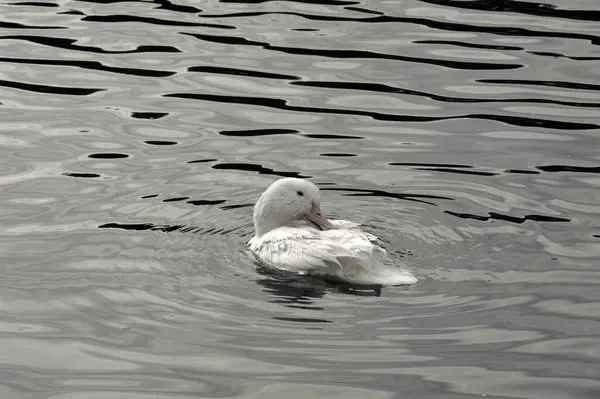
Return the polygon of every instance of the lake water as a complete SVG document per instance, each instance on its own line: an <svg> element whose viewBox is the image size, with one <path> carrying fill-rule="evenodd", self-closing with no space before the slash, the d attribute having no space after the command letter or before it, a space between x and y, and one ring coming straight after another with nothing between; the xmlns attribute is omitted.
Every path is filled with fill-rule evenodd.
<svg viewBox="0 0 600 399"><path fill-rule="evenodd" d="M444 398L586 399L600 397L600 7L596 0L491 1L413 0L400 1L136 0L28 1L2 0L0 8L0 398L104 399L199 398ZM280 176L306 176L323 188L323 208L330 216L358 221L381 237L395 264L412 270L420 281L414 286L348 287L302 277L271 275L257 270L245 253L245 243L252 237L251 206L265 188Z"/></svg>

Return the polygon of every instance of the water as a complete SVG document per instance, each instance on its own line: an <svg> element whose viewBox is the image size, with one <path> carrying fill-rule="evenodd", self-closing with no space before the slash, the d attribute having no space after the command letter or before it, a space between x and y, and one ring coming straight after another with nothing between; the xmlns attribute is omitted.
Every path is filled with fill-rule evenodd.
<svg viewBox="0 0 600 399"><path fill-rule="evenodd" d="M382 398L597 398L600 394L600 179L600 50L600 9L595 1L547 0L542 3L511 1L202 1L4 1L0 4L0 272L0 397L5 398ZM243 250L252 233L250 205L277 176L308 176L323 189L323 208L330 215L362 222L383 240L394 261L412 270L420 281L411 287L383 287L380 291L332 284L302 277L276 276L256 269Z"/></svg>

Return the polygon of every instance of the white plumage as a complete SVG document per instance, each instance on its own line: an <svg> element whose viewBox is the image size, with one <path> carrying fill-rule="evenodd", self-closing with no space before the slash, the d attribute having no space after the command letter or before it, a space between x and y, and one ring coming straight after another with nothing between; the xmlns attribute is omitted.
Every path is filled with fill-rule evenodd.
<svg viewBox="0 0 600 399"><path fill-rule="evenodd" d="M312 183L306 180L294 178L284 178L273 183L262 195L254 207L254 216L255 236L249 241L248 246L256 261L266 267L295 272L303 272L331 276L351 282L364 283L412 284L418 281L411 274L397 270L391 270L383 265L387 252L377 244L377 237L360 229L358 223L342 220L329 221L320 211L320 190ZM380 281L382 277L390 281Z"/></svg>

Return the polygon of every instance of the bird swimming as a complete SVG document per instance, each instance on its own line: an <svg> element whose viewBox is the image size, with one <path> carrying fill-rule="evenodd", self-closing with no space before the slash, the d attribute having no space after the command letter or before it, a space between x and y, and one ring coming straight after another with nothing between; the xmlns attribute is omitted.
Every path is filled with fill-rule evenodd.
<svg viewBox="0 0 600 399"><path fill-rule="evenodd" d="M360 229L360 224L345 220L329 220L321 210L321 194L319 188L308 180L296 178L283 178L272 183L263 193L254 205L253 216L255 235L247 244L256 262L263 266L287 271L323 275L355 283L413 284L418 280L408 272L397 269L391 269L383 264L387 256L386 250L377 244L377 237ZM383 279L387 281L374 281Z"/></svg>

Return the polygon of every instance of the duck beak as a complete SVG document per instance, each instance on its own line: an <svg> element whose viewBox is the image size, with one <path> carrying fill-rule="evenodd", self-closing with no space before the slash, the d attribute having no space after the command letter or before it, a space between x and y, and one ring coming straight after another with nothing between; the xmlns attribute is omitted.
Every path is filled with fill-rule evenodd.
<svg viewBox="0 0 600 399"><path fill-rule="evenodd" d="M319 206L313 201L312 207L309 213L304 216L304 220L309 224L320 230L327 230L335 228L333 225L322 213Z"/></svg>

